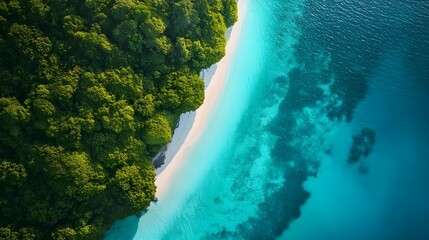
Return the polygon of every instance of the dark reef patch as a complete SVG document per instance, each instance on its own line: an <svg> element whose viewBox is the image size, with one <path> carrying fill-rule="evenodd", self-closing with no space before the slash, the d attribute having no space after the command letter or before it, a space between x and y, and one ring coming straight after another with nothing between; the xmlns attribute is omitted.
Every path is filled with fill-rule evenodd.
<svg viewBox="0 0 429 240"><path fill-rule="evenodd" d="M362 11L358 1L353 1L347 5L340 1L311 1L306 3L304 14L297 22L300 32L299 39L293 50L297 66L285 75L274 80L274 83L288 81L288 90L280 104L278 114L268 126L269 131L278 137L271 154L274 164L284 167L286 182L279 191L267 196L267 200L260 205L260 215L241 225L239 230L247 239L271 239L281 234L300 214L300 209L310 195L303 187L303 183L311 176L316 177L320 162L317 156L309 156L304 146L294 144L290 142L301 141L296 138L309 139L316 133L311 130L318 128L310 123L294 132L298 123L297 114L301 112L306 108L315 109L322 106L322 112L332 121L343 119L351 122L356 105L365 97L368 90L368 74L374 70L383 50L383 36L380 31L384 27L379 24L372 24L370 20L378 16L370 9L364 9L370 13L361 15L355 11ZM355 141L355 147L351 151L350 161L355 161L370 154L375 143L375 132L365 128ZM355 18L353 22L347 21L339 21L339 18L349 18L343 14L345 9L353 13ZM362 162L358 169L361 174L366 174L369 168ZM374 35L370 42L367 38L368 33ZM330 148L324 149L320 146L321 151L327 152ZM286 31L279 28L278 32Z"/></svg>
<svg viewBox="0 0 429 240"><path fill-rule="evenodd" d="M347 162L351 164L357 163L362 157L366 157L372 152L374 144L376 143L376 137L374 130L370 129L364 129L358 134L353 136L353 142L351 147L349 151Z"/></svg>
<svg viewBox="0 0 429 240"><path fill-rule="evenodd" d="M299 217L301 213L300 208L307 200L310 196L310 193L304 189L303 184L307 179L308 173L305 164L299 164L292 167L286 167L285 174L285 178L289 180L283 185L279 191L274 194L267 196L267 200L259 205L260 213L258 218L251 218L248 222L241 224L238 228L245 240L246 239L275 239L275 237L280 236L284 229L287 229L291 222ZM302 161L297 161L302 163Z"/></svg>
<svg viewBox="0 0 429 240"><path fill-rule="evenodd" d="M278 236L288 227L291 222L299 217L301 213L300 208L307 200L310 196L310 193L304 189L303 184L307 179L308 175L307 169L303 161L298 161L302 163L294 166L295 167L285 166L285 176L289 181L285 184L275 193L267 196L266 200L258 206L259 210L258 217L253 217L244 223L240 224L235 231L228 231L224 229L207 237L207 239L274 239Z"/></svg>

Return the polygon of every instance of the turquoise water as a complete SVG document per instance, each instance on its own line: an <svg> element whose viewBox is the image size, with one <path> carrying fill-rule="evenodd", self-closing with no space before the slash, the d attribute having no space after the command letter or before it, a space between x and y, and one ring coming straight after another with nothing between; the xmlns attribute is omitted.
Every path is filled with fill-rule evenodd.
<svg viewBox="0 0 429 240"><path fill-rule="evenodd" d="M118 222L106 235L106 239L376 239L429 239L429 154L427 150L429 138L429 3L424 1L374 1L246 0L247 9L239 46L229 72L226 85L214 114L199 142L188 151L187 163L176 175L170 190L162 199L140 218L133 216Z"/></svg>

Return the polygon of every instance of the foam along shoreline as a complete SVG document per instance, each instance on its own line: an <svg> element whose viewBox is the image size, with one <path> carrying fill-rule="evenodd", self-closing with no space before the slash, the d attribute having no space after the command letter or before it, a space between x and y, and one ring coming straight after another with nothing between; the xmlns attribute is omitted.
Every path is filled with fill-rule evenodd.
<svg viewBox="0 0 429 240"><path fill-rule="evenodd" d="M204 75L204 81L206 84L204 103L193 113L181 116L179 128L175 130L172 142L169 144L168 149L165 153L166 159L164 166L157 170L157 175L155 183L157 187L156 198L161 198L167 192L175 174L182 166L186 159L186 151L193 147L207 127L207 121L212 115L223 89L229 68L239 41L241 30L246 9L245 0L241 0L236 3L238 3L238 20L231 29L230 36L228 40L224 57L216 64L210 68Z"/></svg>

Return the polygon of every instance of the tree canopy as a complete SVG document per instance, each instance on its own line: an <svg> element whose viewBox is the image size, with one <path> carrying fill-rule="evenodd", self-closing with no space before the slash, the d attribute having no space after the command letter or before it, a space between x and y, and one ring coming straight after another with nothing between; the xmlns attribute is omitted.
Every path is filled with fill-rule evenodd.
<svg viewBox="0 0 429 240"><path fill-rule="evenodd" d="M226 41L225 30L237 20L237 8L235 0L87 0L0 0L0 216L0 239L99 239L114 221L146 209L155 194L154 173L151 160L155 153L170 140L180 114L198 108L204 100L204 84L198 72L220 60L224 54Z"/></svg>

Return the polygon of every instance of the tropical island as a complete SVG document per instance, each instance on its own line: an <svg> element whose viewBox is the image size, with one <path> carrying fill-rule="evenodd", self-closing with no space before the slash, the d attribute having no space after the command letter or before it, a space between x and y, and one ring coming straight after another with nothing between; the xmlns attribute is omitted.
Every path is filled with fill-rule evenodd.
<svg viewBox="0 0 429 240"><path fill-rule="evenodd" d="M237 6L235 0L199 1L182 0L178 1L152 0L144 1L128 0L73 1L29 0L0 1L0 239L100 239L114 221L145 210L155 196L155 175L151 159L171 138L180 114L197 109L204 101L204 84L199 75L200 71L219 61L225 54L226 39L225 32L237 20Z"/></svg>

